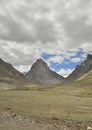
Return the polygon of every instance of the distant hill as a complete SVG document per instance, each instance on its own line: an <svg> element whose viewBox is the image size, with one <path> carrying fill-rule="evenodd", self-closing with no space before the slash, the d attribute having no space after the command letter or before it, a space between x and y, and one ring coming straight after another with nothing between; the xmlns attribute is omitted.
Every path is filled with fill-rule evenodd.
<svg viewBox="0 0 92 130"><path fill-rule="evenodd" d="M86 60L82 63L79 65L77 65L77 66L73 72L67 77L67 80L71 81L74 80L78 79L82 76L89 72L92 68L92 55L88 54Z"/></svg>
<svg viewBox="0 0 92 130"><path fill-rule="evenodd" d="M30 70L26 75L27 79L28 79L34 83L41 84L55 84L60 83L64 81L64 77L61 76L55 72L49 69L49 68L44 60L40 59L38 59L33 65Z"/></svg>
<svg viewBox="0 0 92 130"><path fill-rule="evenodd" d="M23 79L25 78L23 74L16 70L11 64L7 63L1 59L0 60L0 81L8 80L7 81L10 79L14 79L18 80Z"/></svg>

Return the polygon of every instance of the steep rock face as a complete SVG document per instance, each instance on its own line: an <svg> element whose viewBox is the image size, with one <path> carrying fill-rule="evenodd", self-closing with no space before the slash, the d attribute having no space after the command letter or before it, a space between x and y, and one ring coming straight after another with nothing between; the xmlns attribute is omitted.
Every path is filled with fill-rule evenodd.
<svg viewBox="0 0 92 130"><path fill-rule="evenodd" d="M0 79L2 80L6 78L15 79L24 79L24 75L15 69L11 64L7 63L1 59L0 60Z"/></svg>
<svg viewBox="0 0 92 130"><path fill-rule="evenodd" d="M88 54L86 60L82 63L76 67L76 68L67 78L67 80L75 80L79 78L85 74L85 73L89 72L92 68L92 55Z"/></svg>
<svg viewBox="0 0 92 130"><path fill-rule="evenodd" d="M64 79L65 78L59 75L55 72L49 69L49 68L45 62L46 61L41 60L43 59L38 59L33 65L30 70L26 75L27 79L28 79L35 83L44 84L54 84L61 83Z"/></svg>

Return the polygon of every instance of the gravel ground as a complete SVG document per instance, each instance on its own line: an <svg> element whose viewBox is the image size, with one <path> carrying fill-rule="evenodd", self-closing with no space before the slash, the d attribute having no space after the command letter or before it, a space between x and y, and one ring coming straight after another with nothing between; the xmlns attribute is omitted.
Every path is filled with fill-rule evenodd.
<svg viewBox="0 0 92 130"><path fill-rule="evenodd" d="M6 113L0 113L0 130L58 130L58 129L49 124L41 123L39 123L33 119L30 119L30 120L26 118L25 118L22 116L17 115L15 114L11 114L13 115ZM61 128L60 130L62 130Z"/></svg>
<svg viewBox="0 0 92 130"><path fill-rule="evenodd" d="M17 114L12 113L14 114L5 113L4 111L4 113L0 113L0 130L92 130L92 122L83 122L79 121L81 122L77 121L65 121L59 122L61 121L54 121L54 119L52 123L46 121L40 120L42 119L38 119L34 120L36 119L30 117L30 118L22 116L20 116Z"/></svg>

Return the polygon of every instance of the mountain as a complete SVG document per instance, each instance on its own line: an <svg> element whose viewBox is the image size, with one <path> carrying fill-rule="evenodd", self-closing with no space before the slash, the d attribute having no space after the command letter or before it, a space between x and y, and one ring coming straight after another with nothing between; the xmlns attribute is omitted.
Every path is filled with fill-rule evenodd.
<svg viewBox="0 0 92 130"><path fill-rule="evenodd" d="M9 80L10 79L14 79L18 80L23 79L25 78L23 74L16 70L11 64L7 63L1 59L0 60L0 81Z"/></svg>
<svg viewBox="0 0 92 130"><path fill-rule="evenodd" d="M27 79L31 80L33 83L46 84L55 84L60 83L64 81L64 77L61 76L55 72L49 69L49 68L45 61L41 59L38 59L33 65L30 70L26 75Z"/></svg>
<svg viewBox="0 0 92 130"><path fill-rule="evenodd" d="M75 80L79 78L89 72L92 68L92 55L88 54L86 60L79 65L77 65L77 66L73 72L67 77L67 80L71 80L69 81Z"/></svg>
<svg viewBox="0 0 92 130"><path fill-rule="evenodd" d="M90 70L90 71L82 76L78 79L76 80L79 81L87 82L89 84L90 82L92 86L92 70Z"/></svg>

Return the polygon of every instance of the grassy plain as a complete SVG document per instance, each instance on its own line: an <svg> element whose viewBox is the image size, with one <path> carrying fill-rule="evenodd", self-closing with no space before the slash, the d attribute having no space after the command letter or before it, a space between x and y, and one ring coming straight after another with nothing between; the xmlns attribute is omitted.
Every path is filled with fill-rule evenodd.
<svg viewBox="0 0 92 130"><path fill-rule="evenodd" d="M85 85L81 86L82 83L78 81L78 83L70 83L59 86L43 87L44 86L33 86L29 85L25 87L21 87L14 89L14 88L11 90L1 90L0 93L0 110L1 112L5 111L4 112L8 111L9 112L22 114L39 117L46 117L58 119L63 119L82 120L91 120L92 122L92 85Z"/></svg>

